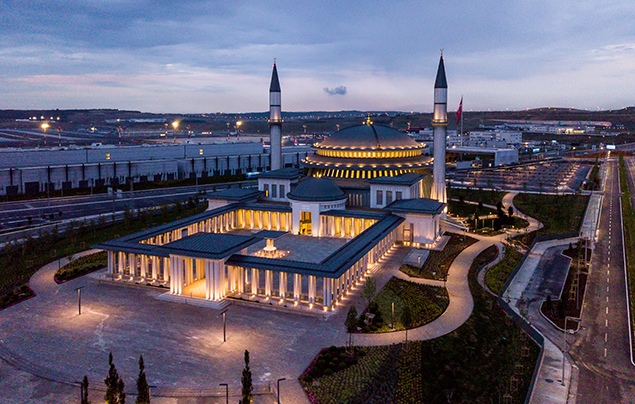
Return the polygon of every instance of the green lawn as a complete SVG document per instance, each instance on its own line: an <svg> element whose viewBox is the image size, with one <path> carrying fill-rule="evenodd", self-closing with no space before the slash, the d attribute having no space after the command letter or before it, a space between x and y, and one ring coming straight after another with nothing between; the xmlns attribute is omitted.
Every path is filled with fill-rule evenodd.
<svg viewBox="0 0 635 404"><path fill-rule="evenodd" d="M445 404L450 403L500 403L504 394L511 394L511 403L523 403L528 390L539 353L539 347L524 334L497 304L496 298L481 289L476 279L476 275L481 266L487 263L495 254L487 250L477 257L470 271L468 279L474 299L474 312L466 323L450 334L433 340L408 343L409 351L405 352L401 343L389 346L363 347L365 356L359 358L356 364L322 377L305 381L304 376L309 372L316 361L310 365L300 379L313 403L327 404L344 403L352 404L415 403Z"/></svg>
<svg viewBox="0 0 635 404"><path fill-rule="evenodd" d="M405 265L400 268L401 271L409 275L429 279L442 280L447 273L452 262L461 251L478 241L474 238L461 236L452 234L445 248L441 251L431 251L428 257L420 270L415 267L409 265Z"/></svg>
<svg viewBox="0 0 635 404"><path fill-rule="evenodd" d="M634 190L630 188L627 177L628 176L624 160L622 155L619 156L619 167L620 185L623 192L621 196L622 213L623 217L624 246L626 251L629 294L629 303L632 313L635 309L635 238L635 210L631 202L631 197ZM635 318L631 317L632 326L635 326Z"/></svg>
<svg viewBox="0 0 635 404"><path fill-rule="evenodd" d="M474 189L448 188L447 190L448 198L458 199L462 199L466 201L482 202L484 204L495 206L501 201L506 193L497 191L490 191Z"/></svg>
<svg viewBox="0 0 635 404"><path fill-rule="evenodd" d="M534 194L520 193L514 199L514 204L520 211L529 216L533 217L543 223L544 227L537 232L537 235L541 235L560 234L579 231L582 220L583 220L589 197L585 195L556 195Z"/></svg>
<svg viewBox="0 0 635 404"><path fill-rule="evenodd" d="M394 277L392 277L389 281L373 300L378 306L380 314L381 322L374 321L373 326L365 331L378 332L388 332L396 330L404 330L405 328L401 321L401 317L403 310L406 305L410 308L413 319L413 328L424 325L432 321L441 315L445 310L449 303L447 289L440 287L419 284ZM394 304L394 330L389 327L391 320L392 301Z"/></svg>
<svg viewBox="0 0 635 404"><path fill-rule="evenodd" d="M488 270L485 277L486 284L495 294L500 294L505 283L522 258L522 255L513 248L507 247L503 260Z"/></svg>

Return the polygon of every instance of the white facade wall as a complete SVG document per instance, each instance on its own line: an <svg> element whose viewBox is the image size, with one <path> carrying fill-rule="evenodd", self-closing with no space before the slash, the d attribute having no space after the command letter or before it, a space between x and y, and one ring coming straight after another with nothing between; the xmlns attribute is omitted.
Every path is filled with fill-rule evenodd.
<svg viewBox="0 0 635 404"><path fill-rule="evenodd" d="M440 228L439 223L440 215L433 215L415 214L405 213L407 214L396 213L400 216L405 218L405 222L400 227L403 232L403 227L412 227L412 242L426 245L427 244L433 244L436 239L440 236Z"/></svg>
<svg viewBox="0 0 635 404"><path fill-rule="evenodd" d="M262 178L258 178L258 191L266 191L266 195L264 199L275 201L287 201L287 195L291 190L291 183L297 183L297 180L284 179Z"/></svg>
<svg viewBox="0 0 635 404"><path fill-rule="evenodd" d="M370 208L382 208L386 206L391 202L400 199L411 199L423 197L423 182L422 180L411 186L405 185L370 184ZM387 198L388 192L390 192L391 200L389 203ZM378 191L381 191L381 201L378 200ZM397 198L397 192L401 193L400 198Z"/></svg>

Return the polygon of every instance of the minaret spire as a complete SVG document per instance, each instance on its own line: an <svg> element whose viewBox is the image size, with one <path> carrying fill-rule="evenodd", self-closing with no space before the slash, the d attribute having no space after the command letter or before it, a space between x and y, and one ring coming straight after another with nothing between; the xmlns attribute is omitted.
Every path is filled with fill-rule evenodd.
<svg viewBox="0 0 635 404"><path fill-rule="evenodd" d="M282 124L281 105L281 91L276 64L276 60L274 57L274 61L272 75L270 86L270 117L269 121L270 127L270 142L271 146L270 153L270 160L271 170L276 170L282 168L281 155L281 128Z"/></svg>
<svg viewBox="0 0 635 404"><path fill-rule="evenodd" d="M447 83L444 65L443 50L441 53L434 88L434 110L432 124L434 133L433 168L433 181L432 198L443 203L447 203L446 184L445 186L446 154L447 116Z"/></svg>

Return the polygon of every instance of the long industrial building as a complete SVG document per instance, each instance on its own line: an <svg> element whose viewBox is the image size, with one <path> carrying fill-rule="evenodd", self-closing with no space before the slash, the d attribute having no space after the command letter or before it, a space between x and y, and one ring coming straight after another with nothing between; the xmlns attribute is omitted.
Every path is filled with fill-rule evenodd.
<svg viewBox="0 0 635 404"><path fill-rule="evenodd" d="M135 182L155 181L237 174L255 171L269 171L271 164L270 155L260 142L233 141L216 143L125 146L102 146L62 149L10 149L0 150L0 195L34 194L51 190L112 186L128 183L131 179ZM298 166L301 160L314 153L309 146L292 146L283 148L281 158L283 167Z"/></svg>

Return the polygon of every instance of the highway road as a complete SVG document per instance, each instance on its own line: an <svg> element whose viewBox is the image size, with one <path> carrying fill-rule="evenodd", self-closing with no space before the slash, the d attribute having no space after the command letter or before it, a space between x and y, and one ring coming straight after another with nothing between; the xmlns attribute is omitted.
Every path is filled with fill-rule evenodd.
<svg viewBox="0 0 635 404"><path fill-rule="evenodd" d="M605 183L604 196L598 229L598 238L592 258L588 287L583 307L580 331L573 337L568 337L570 345L569 353L580 370L577 395L577 403L597 404L602 403L635 403L635 368L631 361L631 344L629 334L629 326L620 205L619 173L617 159L609 159L607 163L607 179Z"/></svg>
<svg viewBox="0 0 635 404"><path fill-rule="evenodd" d="M0 237L0 242L4 242L17 237L13 232L25 226L45 226L63 220L79 219L89 216L102 215L111 216L113 212L120 213L128 209L158 207L165 204L175 203L177 201L184 202L198 193L196 186L183 187L123 192L120 198L103 193L99 194L47 199L37 199L0 203L0 229L3 233ZM219 190L240 185L244 187L252 187L256 185L255 181L239 183L204 185L198 185L198 191L210 192L214 189ZM37 235L37 227L32 231Z"/></svg>

